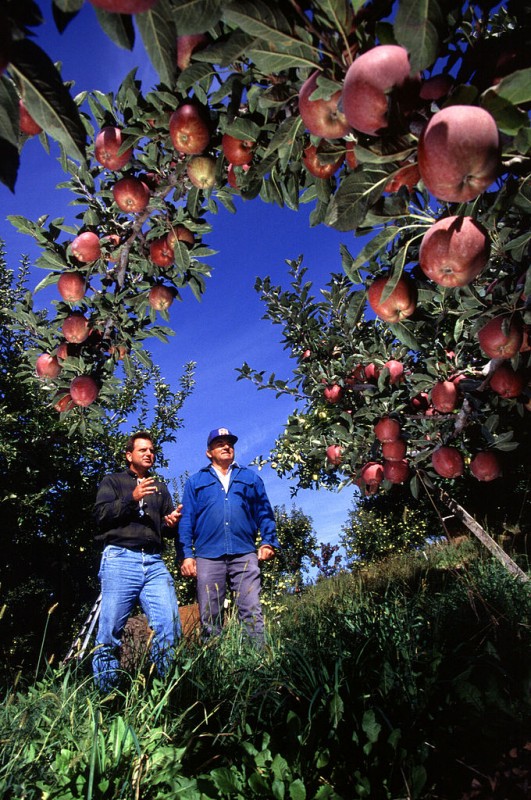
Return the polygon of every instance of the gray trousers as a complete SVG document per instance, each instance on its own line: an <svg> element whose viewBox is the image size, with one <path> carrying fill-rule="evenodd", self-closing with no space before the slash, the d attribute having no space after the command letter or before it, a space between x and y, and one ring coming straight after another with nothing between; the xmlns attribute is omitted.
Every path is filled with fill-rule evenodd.
<svg viewBox="0 0 531 800"><path fill-rule="evenodd" d="M264 641L264 626L260 598L261 585L260 570L256 551L242 555L228 555L213 559L197 557L196 561L197 569L197 587L198 601L203 633L206 637L219 634L223 624L224 604L227 586L234 595L240 622L251 639L260 644Z"/></svg>

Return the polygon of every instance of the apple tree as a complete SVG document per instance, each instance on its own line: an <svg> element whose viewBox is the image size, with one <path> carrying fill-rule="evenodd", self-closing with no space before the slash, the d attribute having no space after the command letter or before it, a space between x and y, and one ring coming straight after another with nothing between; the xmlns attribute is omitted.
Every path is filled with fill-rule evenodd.
<svg viewBox="0 0 531 800"><path fill-rule="evenodd" d="M301 262L292 262L289 291L258 280L269 318L283 326L285 343L296 362L292 381L269 379L245 364L241 373L261 386L292 393L298 404L271 457L280 474L291 474L302 487L357 481L367 492L408 482L416 495L422 485L456 479L469 470L478 481L496 480L502 471L526 463L529 398L530 196L529 192L531 39L528 1L497 2L316 0L310 2L247 0L92 0L104 29L115 42L128 46L139 32L161 81L146 92L132 72L115 92L76 96L73 109L49 68L41 81L29 29L38 27L34 3L4 3L0 6L6 18L1 102L11 143L19 151L20 97L42 131L41 139L57 138L76 219L11 220L42 248L37 264L46 271L42 285L58 285L54 317L44 326L30 311L18 318L30 330L43 361L51 400L73 429L82 419L90 424L137 359L143 360L146 336L168 337L167 308L175 297L202 296L209 276L208 232L220 204L235 211L239 202L269 202L295 209L311 203L311 225L330 225L346 234L337 269L318 301L311 297ZM78 11L82 0L55 0L51 6L63 29ZM63 106L69 134L57 131L49 101L52 85ZM24 47L33 66L22 68Z"/></svg>

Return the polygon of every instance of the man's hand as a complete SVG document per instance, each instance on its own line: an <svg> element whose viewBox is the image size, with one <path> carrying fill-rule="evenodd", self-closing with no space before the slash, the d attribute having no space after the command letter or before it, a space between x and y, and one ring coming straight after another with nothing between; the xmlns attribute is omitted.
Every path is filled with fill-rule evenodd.
<svg viewBox="0 0 531 800"><path fill-rule="evenodd" d="M151 477L147 477L140 480L134 490L132 494L133 498L136 502L140 502L145 497L152 494L157 493L158 489L155 483L155 479Z"/></svg>
<svg viewBox="0 0 531 800"><path fill-rule="evenodd" d="M182 577L196 577L197 575L196 558L185 558L181 563L180 568Z"/></svg>
<svg viewBox="0 0 531 800"><path fill-rule="evenodd" d="M178 525L180 519L182 515L182 508L184 507L180 504L169 514L164 516L164 522L166 526L172 528Z"/></svg>
<svg viewBox="0 0 531 800"><path fill-rule="evenodd" d="M258 561L267 561L275 557L275 549L271 545L265 544L259 547L258 552Z"/></svg>

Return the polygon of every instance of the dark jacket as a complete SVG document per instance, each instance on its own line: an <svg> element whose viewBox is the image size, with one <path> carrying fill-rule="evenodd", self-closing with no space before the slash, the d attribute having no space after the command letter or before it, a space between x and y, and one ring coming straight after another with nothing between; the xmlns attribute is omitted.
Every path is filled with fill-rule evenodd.
<svg viewBox="0 0 531 800"><path fill-rule="evenodd" d="M156 484L158 491L144 498L142 506L132 498L132 494L137 484L137 477L130 469L121 472L105 476L98 489L94 510L94 516L98 529L95 537L97 541L102 541L105 546L111 544L134 549L149 548L156 552L162 550L162 540L163 532L173 537L176 533L164 525L163 517L173 510L174 506L169 492L165 484L157 480Z"/></svg>

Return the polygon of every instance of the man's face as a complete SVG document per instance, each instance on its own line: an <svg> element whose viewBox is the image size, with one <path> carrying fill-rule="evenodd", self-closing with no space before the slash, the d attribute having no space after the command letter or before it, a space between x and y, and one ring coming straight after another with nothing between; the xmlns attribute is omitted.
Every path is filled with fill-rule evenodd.
<svg viewBox="0 0 531 800"><path fill-rule="evenodd" d="M227 437L216 437L210 444L206 452L208 457L212 462L216 466L227 468L234 460L234 446Z"/></svg>
<svg viewBox="0 0 531 800"><path fill-rule="evenodd" d="M149 439L137 438L134 442L134 447L132 452L126 452L126 458L132 470L137 474L141 476L148 472L153 465L155 458L155 450L153 444Z"/></svg>

